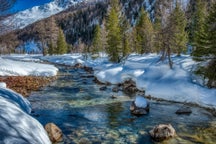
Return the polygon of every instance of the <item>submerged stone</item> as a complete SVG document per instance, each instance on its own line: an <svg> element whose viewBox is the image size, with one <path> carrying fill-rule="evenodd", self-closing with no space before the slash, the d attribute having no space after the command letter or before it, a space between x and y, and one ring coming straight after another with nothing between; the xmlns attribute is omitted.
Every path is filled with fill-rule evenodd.
<svg viewBox="0 0 216 144"><path fill-rule="evenodd" d="M177 114L191 114L192 112L191 108L189 107L182 107L175 112Z"/></svg>

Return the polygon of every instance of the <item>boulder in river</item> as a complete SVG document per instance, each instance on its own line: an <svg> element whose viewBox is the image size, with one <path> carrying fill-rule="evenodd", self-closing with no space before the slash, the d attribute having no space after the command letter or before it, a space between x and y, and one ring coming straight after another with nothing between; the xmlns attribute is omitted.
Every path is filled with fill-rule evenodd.
<svg viewBox="0 0 216 144"><path fill-rule="evenodd" d="M191 114L192 112L191 108L189 107L187 107L185 106L180 108L174 113L179 114Z"/></svg>
<svg viewBox="0 0 216 144"><path fill-rule="evenodd" d="M175 130L172 126L171 124L160 124L156 126L149 132L151 136L155 141L160 142L162 141L176 136L176 134Z"/></svg>
<svg viewBox="0 0 216 144"><path fill-rule="evenodd" d="M103 86L99 88L101 92L102 91L104 91L108 88L105 86Z"/></svg>
<svg viewBox="0 0 216 144"><path fill-rule="evenodd" d="M45 126L45 130L46 130L50 139L53 143L57 142L61 142L62 140L63 135L61 129L53 123L47 123Z"/></svg>
<svg viewBox="0 0 216 144"><path fill-rule="evenodd" d="M127 93L129 94L139 92L144 93L144 91L140 90L136 87L136 83L132 80L131 79L126 81L122 84L122 90Z"/></svg>
<svg viewBox="0 0 216 144"><path fill-rule="evenodd" d="M131 103L130 110L132 114L137 115L144 115L148 113L149 111L149 104L145 98L141 96L137 96L135 100Z"/></svg>

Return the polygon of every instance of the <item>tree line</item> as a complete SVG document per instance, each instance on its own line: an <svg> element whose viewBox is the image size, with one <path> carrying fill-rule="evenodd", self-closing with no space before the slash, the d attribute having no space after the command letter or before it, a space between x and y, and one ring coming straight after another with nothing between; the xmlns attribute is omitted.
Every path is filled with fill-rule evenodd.
<svg viewBox="0 0 216 144"><path fill-rule="evenodd" d="M216 12L216 5L215 1L210 7L208 2L200 0L196 0L193 6L194 7L189 16L185 16L188 11L184 10L182 3L179 0L174 3L170 3L170 7L164 7L166 13L162 15L155 15L154 19L150 19L149 14L145 11L143 7L140 10L138 18L134 26L130 24L125 15L121 5L118 0L111 0L109 9L106 17L102 25L97 25L95 28L91 52L94 54L104 50L109 56L111 62L121 62L129 54L133 52L140 54L155 52L161 54L160 60L164 60L168 58L170 68L173 68L173 63L171 59L171 54L175 54L179 56L184 53L191 47L191 54L195 60L202 60L209 61L207 67L200 67L196 72L208 80L207 86L212 87L216 86ZM102 36L106 35L106 37Z"/></svg>

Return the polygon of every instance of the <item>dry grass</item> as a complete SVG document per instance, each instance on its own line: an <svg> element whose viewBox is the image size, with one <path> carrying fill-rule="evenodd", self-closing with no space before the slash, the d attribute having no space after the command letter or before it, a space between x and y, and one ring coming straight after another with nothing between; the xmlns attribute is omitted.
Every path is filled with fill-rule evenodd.
<svg viewBox="0 0 216 144"><path fill-rule="evenodd" d="M37 91L41 88L47 85L56 79L56 77L45 77L27 76L8 76L6 77L0 77L0 82L5 82L7 85L7 87L21 94L25 97L30 96L28 95L32 92L30 91Z"/></svg>

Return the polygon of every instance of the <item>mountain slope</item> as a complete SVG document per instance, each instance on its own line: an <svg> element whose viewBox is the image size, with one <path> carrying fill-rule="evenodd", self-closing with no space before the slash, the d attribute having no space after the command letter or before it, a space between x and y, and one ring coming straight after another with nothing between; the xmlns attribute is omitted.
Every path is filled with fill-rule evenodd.
<svg viewBox="0 0 216 144"><path fill-rule="evenodd" d="M68 8L81 2L89 1L87 0L54 0L53 2L47 3L41 6L36 6L26 10L16 13L16 14L9 17L5 20L3 21L4 25L11 25L11 22L12 24L13 30L16 29L21 29L27 26L28 25L33 23L37 21L51 16L52 15L56 14ZM13 19L13 22L10 20Z"/></svg>

